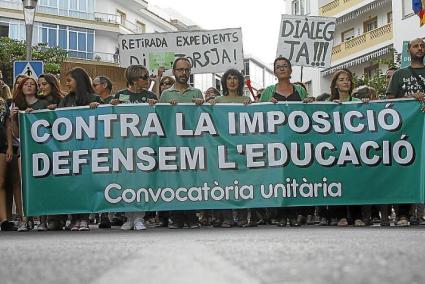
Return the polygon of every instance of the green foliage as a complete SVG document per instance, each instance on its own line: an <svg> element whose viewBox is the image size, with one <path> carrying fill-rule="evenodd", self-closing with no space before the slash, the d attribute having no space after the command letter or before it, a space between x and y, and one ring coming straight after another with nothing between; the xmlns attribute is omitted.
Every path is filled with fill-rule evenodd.
<svg viewBox="0 0 425 284"><path fill-rule="evenodd" d="M17 60L25 60L26 54L26 48L25 41L18 41L11 39L7 37L0 37L0 67L5 77L7 84L11 85L13 78L13 62ZM45 63L44 70L46 73L59 74L60 70L61 63L65 60L67 56L67 52L63 49L59 47L49 47L45 44L41 43L33 47L33 60L40 60Z"/></svg>
<svg viewBox="0 0 425 284"><path fill-rule="evenodd" d="M353 74L353 82L355 87L357 87L365 85L371 87L373 87L376 91L378 96L385 96L387 84L386 77L385 73L384 75L379 69L378 72L369 77L370 76L365 76L359 77L355 74Z"/></svg>

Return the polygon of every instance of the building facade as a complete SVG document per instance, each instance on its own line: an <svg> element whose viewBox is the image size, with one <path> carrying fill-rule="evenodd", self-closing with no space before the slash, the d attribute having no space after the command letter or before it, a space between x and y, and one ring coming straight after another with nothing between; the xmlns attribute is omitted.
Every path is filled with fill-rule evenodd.
<svg viewBox="0 0 425 284"><path fill-rule="evenodd" d="M418 18L413 13L411 0L321 0L317 1L305 0L286 0L286 10L292 14L316 16L336 17L336 25L331 63L331 67L326 69L304 68L302 81L306 82L311 88L311 93L316 96L325 92L329 93L330 82L333 74L336 70L347 68L359 77L372 75L378 72L385 72L388 66L382 62L394 60L394 55L401 54L403 42L418 37L425 37L425 28L420 28ZM295 80L300 79L300 70L293 75Z"/></svg>
<svg viewBox="0 0 425 284"><path fill-rule="evenodd" d="M49 46L59 46L67 51L69 60L86 64L91 63L99 65L105 65L118 66L119 61L118 44L118 37L122 34L130 34L198 30L202 29L198 26L187 24L168 12L162 11L156 6L149 6L148 1L138 0L38 0L33 33L33 44L45 43ZM7 37L18 40L25 40L25 26L21 0L0 0L0 37ZM246 58L247 66L246 74L253 73L251 78L255 89L263 88L271 82L272 72L263 64L257 60L250 58ZM203 91L212 86L220 87L220 74L196 74L191 77L191 84Z"/></svg>

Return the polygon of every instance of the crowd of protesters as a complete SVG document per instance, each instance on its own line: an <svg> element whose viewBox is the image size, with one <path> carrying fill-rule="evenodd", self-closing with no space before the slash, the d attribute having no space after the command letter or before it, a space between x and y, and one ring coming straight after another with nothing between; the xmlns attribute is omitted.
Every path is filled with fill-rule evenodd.
<svg viewBox="0 0 425 284"><path fill-rule="evenodd" d="M20 181L19 121L18 116L19 111L26 111L84 106L95 108L102 104L118 104L139 103L153 105L158 102L174 104L190 102L200 105L207 103L214 105L224 103L236 103L245 104L268 102L297 101L307 103L322 101L341 103L353 101L364 103L384 98L388 99L412 97L423 101L425 89L425 67L423 63L425 48L423 39L413 39L409 45L411 64L408 68L399 69L391 68L387 71L387 92L385 97L378 97L376 90L369 86L354 86L352 73L346 69L337 70L333 75L329 92L315 98L309 95L302 82L291 83L292 68L291 62L282 56L274 60L274 74L278 80L276 84L257 91L252 98L244 95L245 79L240 71L233 69L228 70L222 75L220 88L210 87L204 93L190 85L191 63L189 59L183 57L175 60L172 67L173 76L163 76L164 71L161 67L156 75L150 75L146 67L139 65L131 65L125 71L124 76L127 82L127 88L112 94L113 83L108 77L101 75L91 79L84 69L77 67L69 71L64 77L67 93L61 89L58 79L53 74L42 74L37 81L33 78L21 75L16 78L12 90L6 85L0 71L0 219L2 231L58 230L85 231L90 230L89 224L95 220L100 228L105 229L120 225L122 230L143 230L147 227L167 227L171 229L192 228L207 226L230 228L235 226L244 227L253 227L264 224L270 224L282 227L308 225L331 226L364 226L376 224L389 227L391 220L398 226L425 224L424 215L424 206L416 204L382 205L319 206L245 209L199 210L160 212L134 212L94 215L82 214L44 216L29 218L23 215L22 195ZM12 217L13 203L16 214Z"/></svg>

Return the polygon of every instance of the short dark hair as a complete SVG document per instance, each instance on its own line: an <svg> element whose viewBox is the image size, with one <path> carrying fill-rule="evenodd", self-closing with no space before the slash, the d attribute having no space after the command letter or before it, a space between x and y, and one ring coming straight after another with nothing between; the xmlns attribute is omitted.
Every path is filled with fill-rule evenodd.
<svg viewBox="0 0 425 284"><path fill-rule="evenodd" d="M176 66L178 62L182 60L187 61L192 67L192 64L190 60L186 57L180 57L176 59L175 59L172 66L173 69L176 69Z"/></svg>
<svg viewBox="0 0 425 284"><path fill-rule="evenodd" d="M97 78L101 84L106 84L106 87L111 93L113 85L111 80L108 77L104 76L98 76L93 80L94 82Z"/></svg>
<svg viewBox="0 0 425 284"><path fill-rule="evenodd" d="M223 96L227 96L229 92L228 93L227 82L227 78L231 75L233 75L237 77L238 79L238 85L237 94L240 96L244 95L243 94L243 90L245 82L244 83L244 78L241 72L235 69L228 69L223 75L221 79L221 81L223 92Z"/></svg>
<svg viewBox="0 0 425 284"><path fill-rule="evenodd" d="M275 71L276 67L276 62L281 60L286 61L290 69L292 70L292 66L290 61L286 57L280 56L275 59L273 65Z"/></svg>
<svg viewBox="0 0 425 284"><path fill-rule="evenodd" d="M138 80L141 75L142 72L144 71L148 73L150 73L144 65L131 65L125 70L125 74L124 74L128 85L132 86L134 83L134 82Z"/></svg>

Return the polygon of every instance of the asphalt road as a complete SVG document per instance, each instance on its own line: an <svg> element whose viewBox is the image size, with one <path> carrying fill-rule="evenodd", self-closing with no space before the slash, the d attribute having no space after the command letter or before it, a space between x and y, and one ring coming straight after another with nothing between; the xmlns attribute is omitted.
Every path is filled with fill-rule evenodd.
<svg viewBox="0 0 425 284"><path fill-rule="evenodd" d="M230 283L234 284L261 283L425 283L425 226L405 228L381 228L377 227L361 228L312 227L290 228L280 228L272 226L262 226L255 228L233 228L229 229L211 228L174 230L164 229L150 229L139 232L121 232L118 227L110 230L101 230L95 229L89 232L0 232L0 283L168 283Z"/></svg>

